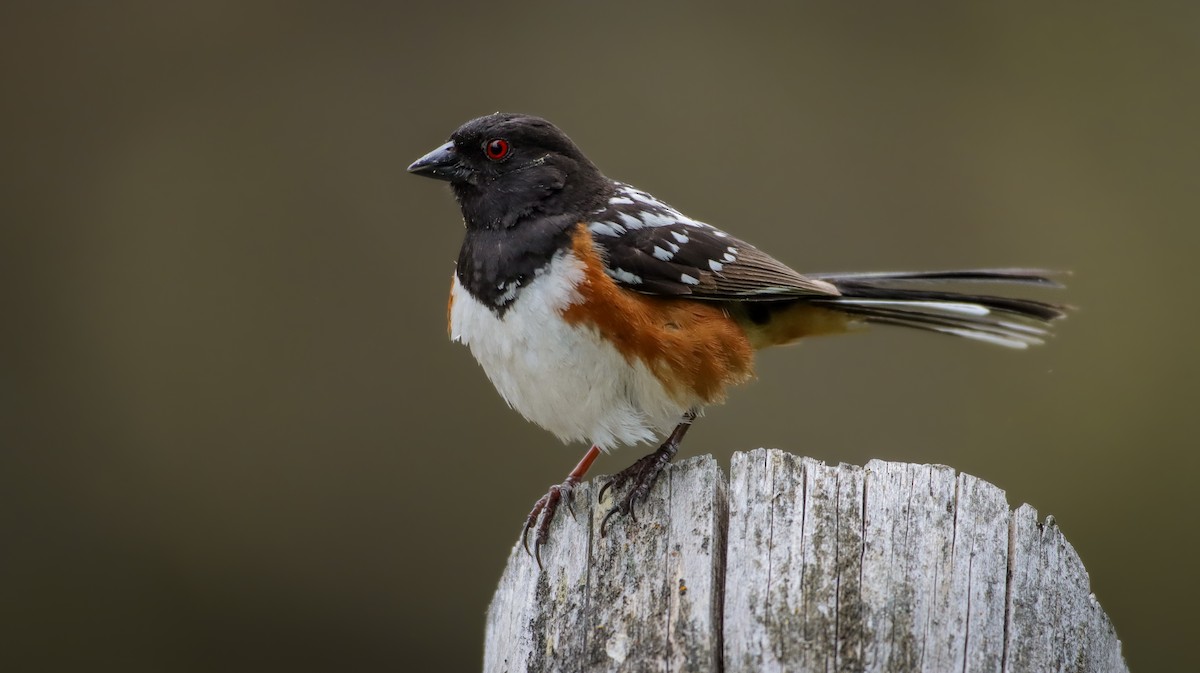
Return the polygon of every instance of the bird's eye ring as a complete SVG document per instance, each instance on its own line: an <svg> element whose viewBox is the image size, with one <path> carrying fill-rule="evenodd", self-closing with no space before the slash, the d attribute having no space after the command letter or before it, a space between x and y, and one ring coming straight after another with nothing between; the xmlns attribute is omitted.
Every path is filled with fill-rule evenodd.
<svg viewBox="0 0 1200 673"><path fill-rule="evenodd" d="M510 154L510 145L506 140L497 138L485 142L484 147L484 151L487 157L493 161L502 161Z"/></svg>

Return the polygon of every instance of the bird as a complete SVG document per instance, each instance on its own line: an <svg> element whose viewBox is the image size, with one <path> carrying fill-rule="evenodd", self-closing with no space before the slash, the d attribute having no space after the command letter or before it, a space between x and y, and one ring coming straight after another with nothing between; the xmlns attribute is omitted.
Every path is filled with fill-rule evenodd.
<svg viewBox="0 0 1200 673"><path fill-rule="evenodd" d="M603 537L612 516L635 516L702 409L722 402L730 388L752 379L755 352L810 337L848 333L870 324L913 328L1015 349L1041 344L1069 307L1039 300L947 290L946 284L976 283L1062 287L1055 272L1041 269L995 268L930 271L802 274L744 240L689 216L637 187L607 177L561 129L545 119L531 115L499 112L467 121L449 135L449 140L409 165L408 173L448 182L461 211L465 233L451 281L447 318L450 339L465 344L509 407L566 443L583 442L591 447L562 483L551 486L526 516L521 538L527 552L532 531L537 565L555 514L564 502L573 513L572 494L600 453L647 442L659 446L602 484L599 497L612 488L614 503L599 527Z"/></svg>

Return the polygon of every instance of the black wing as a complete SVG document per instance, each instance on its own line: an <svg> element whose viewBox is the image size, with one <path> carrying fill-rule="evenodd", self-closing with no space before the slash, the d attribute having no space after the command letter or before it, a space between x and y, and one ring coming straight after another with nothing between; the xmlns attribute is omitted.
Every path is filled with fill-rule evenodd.
<svg viewBox="0 0 1200 673"><path fill-rule="evenodd" d="M618 284L643 293L717 300L777 300L805 296L836 296L840 293L832 283L803 276L753 246L709 225L689 218L649 194L617 182L614 195L606 206L592 215L589 227L595 241L604 252L607 272Z"/></svg>

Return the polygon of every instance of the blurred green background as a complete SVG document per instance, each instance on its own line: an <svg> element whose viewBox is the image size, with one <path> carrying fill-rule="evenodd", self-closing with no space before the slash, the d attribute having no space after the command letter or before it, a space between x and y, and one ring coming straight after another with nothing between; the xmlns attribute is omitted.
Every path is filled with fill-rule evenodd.
<svg viewBox="0 0 1200 673"><path fill-rule="evenodd" d="M803 271L1038 265L1074 270L1069 291L1038 295L1081 305L1050 346L1024 353L888 329L763 354L757 380L703 418L684 446L684 456L774 445L831 462L879 459L944 463L988 480L1057 519L1084 561L1135 671L1184 669L1197 626L1197 258L1200 5L1183 3L1005 4L1002 9L955 3L796 4L786 7L588 3L194 3L172 7L9 2L0 11L4 176L0 183L3 318L0 322L0 667L7 671L189 671L470 670L480 665L484 609L529 505L573 466L585 446L567 447L506 409L466 350L445 338L445 300L462 227L446 187L404 174L404 168L470 117L505 109L552 118L607 172L749 240ZM640 447L601 458L597 472L616 471L644 452Z"/></svg>

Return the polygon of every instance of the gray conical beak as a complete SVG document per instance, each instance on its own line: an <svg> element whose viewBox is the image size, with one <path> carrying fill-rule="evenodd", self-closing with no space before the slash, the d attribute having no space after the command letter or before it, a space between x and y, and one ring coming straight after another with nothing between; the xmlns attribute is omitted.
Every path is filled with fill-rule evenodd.
<svg viewBox="0 0 1200 673"><path fill-rule="evenodd" d="M407 168L408 172L426 177L450 181L465 179L467 172L466 167L462 164L453 142L447 142L414 162Z"/></svg>

